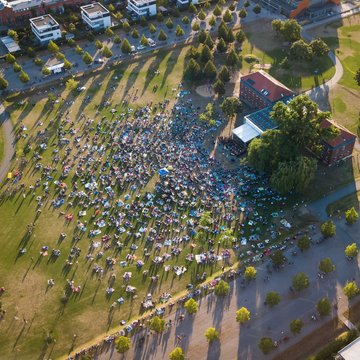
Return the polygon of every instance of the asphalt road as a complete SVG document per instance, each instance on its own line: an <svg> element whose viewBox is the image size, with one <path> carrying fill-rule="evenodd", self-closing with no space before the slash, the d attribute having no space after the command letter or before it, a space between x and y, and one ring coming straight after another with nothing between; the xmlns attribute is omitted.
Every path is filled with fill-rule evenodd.
<svg viewBox="0 0 360 360"><path fill-rule="evenodd" d="M0 103L0 125L2 128L4 140L4 155L2 160L0 164L0 184L5 178L10 168L11 162L15 153L15 139L13 131L13 127L10 119L8 114L5 109L2 103Z"/></svg>

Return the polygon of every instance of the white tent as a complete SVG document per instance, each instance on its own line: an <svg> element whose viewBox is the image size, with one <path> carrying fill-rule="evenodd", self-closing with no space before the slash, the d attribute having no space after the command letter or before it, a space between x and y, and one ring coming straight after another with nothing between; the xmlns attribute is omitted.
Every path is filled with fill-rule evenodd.
<svg viewBox="0 0 360 360"><path fill-rule="evenodd" d="M249 143L252 140L257 137L261 135L261 133L247 123L244 123L244 124L232 130L233 135L238 138L245 144Z"/></svg>

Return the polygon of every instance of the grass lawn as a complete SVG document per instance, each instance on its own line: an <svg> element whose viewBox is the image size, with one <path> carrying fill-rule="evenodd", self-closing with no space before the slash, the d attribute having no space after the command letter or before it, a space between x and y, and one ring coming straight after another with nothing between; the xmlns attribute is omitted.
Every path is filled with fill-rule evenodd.
<svg viewBox="0 0 360 360"><path fill-rule="evenodd" d="M341 22L337 22L317 28L312 30L312 34L317 37L321 37L338 56L343 66L344 74L339 83L331 90L329 100L334 119L355 133L359 117L359 107L360 89L357 85L354 79L355 73L359 66L360 48L360 15L356 15L351 17L343 19Z"/></svg>
<svg viewBox="0 0 360 360"><path fill-rule="evenodd" d="M335 213L343 213L349 209L353 207L357 210L359 210L360 196L360 191L358 191L339 200L335 202L328 205L326 210L329 215L331 215Z"/></svg>
<svg viewBox="0 0 360 360"><path fill-rule="evenodd" d="M0 126L0 161L1 161L4 155L4 141L2 129Z"/></svg>
<svg viewBox="0 0 360 360"><path fill-rule="evenodd" d="M74 127L82 134L87 118L95 119L90 136L102 118L113 119L112 109L118 114L129 110L132 114L139 106L152 102L155 114L160 111L157 104L167 98L172 106L176 101L177 88L183 72L185 48L176 48L158 52L138 62L119 65L92 77L84 77L78 85L87 87L85 91L74 94L60 85L52 91L60 95L55 105L47 103L48 92L37 93L26 99L9 98L6 104L17 133L21 123L27 129L17 144L17 160L12 170L21 169L26 190L4 194L7 188L19 190L19 184L4 185L0 205L0 216L4 225L0 227L0 284L7 289L1 300L7 313L4 321L0 322L0 339L1 357L12 359L56 358L67 353L73 346L77 347L119 325L120 319L128 320L140 314L140 303L150 291L156 300L162 292L169 291L173 294L184 290L187 283L195 283L197 273L205 271L209 277L221 268L222 261L204 267L184 259L191 250L190 245L182 244L182 253L168 261L169 266L186 264L187 272L179 277L156 266L149 260L143 268L151 270L147 277L136 266L136 261L129 261L127 268L122 268L119 263L106 268L106 256L124 260L134 237L123 234L120 238L126 247L119 257L113 247L105 252L103 258L97 258L98 250L94 252L94 261L86 259L91 239L87 238L88 231L77 240L73 238L78 233L76 221L87 222L89 229L93 229L95 208L91 205L87 210L87 214L80 219L77 213L84 208L76 203L71 207L54 209L51 203L58 195L53 182L49 182L50 196L44 199L41 214L36 215L37 196L44 194L45 176L37 189L30 190L28 185L33 185L40 176L40 171L35 170L34 150L44 141L37 135L40 130L45 131L48 148L41 152L41 165L56 168L57 172L50 172L55 179L59 179L62 169L61 161L74 161L77 150L71 140L69 154L65 155L65 147L59 148L59 163L53 162L54 152L59 137L55 134L61 124L65 138L69 137L69 122L75 121ZM133 272L130 284L138 289L136 298L129 296L125 291L126 285L122 278L125 271ZM75 243L82 250L79 259L69 258L73 265L65 267L65 261ZM49 246L49 256L53 248L62 252L59 258L40 256L42 246ZM156 171L139 192L151 191L159 178ZM135 252L138 259L142 259L145 251L145 235L136 241L139 247ZM74 281L75 286L82 286L79 293L64 297L68 292L67 280ZM105 291L110 285L110 273L116 273L115 292L110 298ZM131 200L136 196L129 189L120 187L115 199L124 199L125 194L131 193ZM104 268L104 276L99 280L93 272L95 262ZM75 180L73 169L69 176L61 180L71 188ZM126 302L111 311L111 306L118 297L123 297ZM114 228L105 227L102 234L93 241L100 241L103 234L114 234ZM61 212L74 214L75 219L68 223ZM195 253L207 250L207 245L198 242ZM159 274L158 284L151 285L149 276ZM27 224L36 223L32 235L28 235ZM120 122L122 126L135 120L131 115ZM55 279L54 288L47 288L47 279ZM161 128L161 123L151 119L154 129ZM270 206L266 211L278 211L282 207ZM98 174L103 165L94 166L94 173ZM27 251L24 256L19 256L19 250L25 247ZM46 343L46 338L56 338L56 343ZM193 97L195 104L200 106L202 99ZM102 145L113 144L105 136ZM244 227L244 236L248 235L251 230ZM131 97L129 107L123 102ZM73 343L73 333L77 334L76 343ZM61 233L67 233L65 240L60 237ZM21 157L28 162L21 166ZM262 208L258 215L266 215ZM140 221L136 222L136 231L140 226ZM23 150L31 147L30 154ZM154 227L153 218L148 225ZM141 217L141 221L147 222L146 218ZM235 257L231 249L233 263ZM188 213L187 208L181 212Z"/></svg>

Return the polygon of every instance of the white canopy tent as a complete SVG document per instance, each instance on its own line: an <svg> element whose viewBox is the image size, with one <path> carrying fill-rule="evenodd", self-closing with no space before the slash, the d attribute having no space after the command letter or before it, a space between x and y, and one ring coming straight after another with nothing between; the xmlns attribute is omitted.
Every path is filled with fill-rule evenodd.
<svg viewBox="0 0 360 360"><path fill-rule="evenodd" d="M247 144L252 140L257 137L261 135L261 133L247 123L244 123L244 124L232 130L233 135L239 139L245 144Z"/></svg>

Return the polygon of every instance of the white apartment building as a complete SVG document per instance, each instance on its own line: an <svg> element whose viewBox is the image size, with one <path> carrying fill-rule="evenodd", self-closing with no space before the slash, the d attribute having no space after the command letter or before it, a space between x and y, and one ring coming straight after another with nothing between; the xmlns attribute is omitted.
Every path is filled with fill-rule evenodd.
<svg viewBox="0 0 360 360"><path fill-rule="evenodd" d="M191 3L195 5L198 4L198 0L177 0L176 3L177 7L180 8L187 8L190 4Z"/></svg>
<svg viewBox="0 0 360 360"><path fill-rule="evenodd" d="M60 27L57 21L49 14L45 14L45 15L30 19L30 22L32 31L40 42L40 43L45 44L51 40L55 40L61 38L61 34Z"/></svg>
<svg viewBox="0 0 360 360"><path fill-rule="evenodd" d="M104 6L99 3L89 4L81 7L81 15L83 20L86 25L93 30L105 29L111 26L111 18L110 13Z"/></svg>
<svg viewBox="0 0 360 360"><path fill-rule="evenodd" d="M157 12L156 0L128 0L127 9L128 11L137 17L142 17L140 16L149 17L154 16L158 13Z"/></svg>

